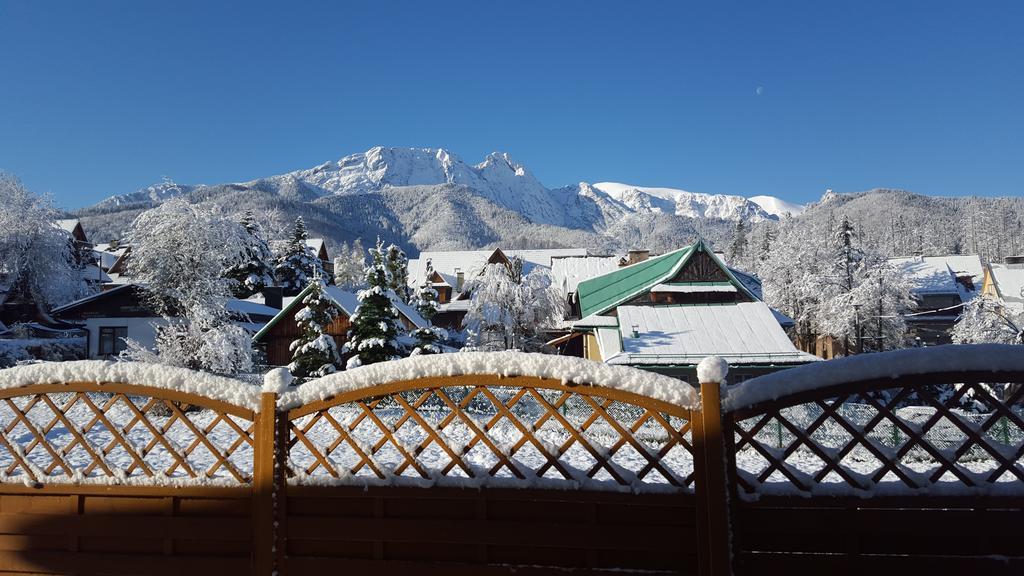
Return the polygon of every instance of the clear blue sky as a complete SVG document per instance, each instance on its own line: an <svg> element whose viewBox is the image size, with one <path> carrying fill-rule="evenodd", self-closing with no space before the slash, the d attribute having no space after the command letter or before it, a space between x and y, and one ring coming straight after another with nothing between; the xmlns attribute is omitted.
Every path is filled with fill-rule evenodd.
<svg viewBox="0 0 1024 576"><path fill-rule="evenodd" d="M471 163L496 150L509 152L549 186L606 180L741 195L770 194L800 202L816 199L827 186L844 192L886 185L934 195L1020 195L1024 189L1024 2L973 2L802 2L490 1L258 2L0 1L0 168L18 175L33 190L52 193L59 205L73 209L171 177L184 184L241 181L308 167L374 146L446 147Z"/></svg>

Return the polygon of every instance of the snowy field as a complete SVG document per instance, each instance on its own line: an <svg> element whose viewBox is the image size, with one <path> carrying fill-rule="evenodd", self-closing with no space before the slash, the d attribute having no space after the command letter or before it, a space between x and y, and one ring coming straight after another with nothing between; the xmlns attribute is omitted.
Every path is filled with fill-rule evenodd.
<svg viewBox="0 0 1024 576"><path fill-rule="evenodd" d="M480 393L458 414L436 393L423 403L412 418L394 397L387 397L368 410L352 404L334 407L322 415L308 415L294 422L304 432L290 452L289 466L296 474L290 482L306 484L503 486L600 489L642 492L691 489L671 486L668 476L683 484L694 468L691 453L677 443L665 449L674 433L655 418L640 421L641 409L614 401L607 409L616 424L599 415L581 396L573 396L553 414L540 401L527 395L513 403L509 401L518 388L490 387L496 399L511 406L506 414ZM34 401L29 397L0 401L0 425L3 431L0 453L0 481L31 482L16 460L22 456L35 476L47 482L146 484L178 484L209 483L235 486L252 474L253 451L244 437L251 422L202 409L179 414L147 412L149 427L136 418L150 399L116 399L100 420L93 411L111 401L111 395L55 393ZM882 420L866 434L875 451L900 461L900 469L930 493L1021 493L1024 482L1005 470L993 486L969 489L948 471L933 485L926 479L939 468L939 461L918 445L901 451L909 438L889 420ZM815 494L869 495L908 492L907 486L890 471L876 484L869 479L882 463L860 443L843 455L840 464L866 488L854 490L833 470L817 485L810 479L826 464L806 446L800 443L785 459L786 467ZM990 453L976 445L958 451L968 437L944 417L924 433L929 445L980 484L1001 465ZM1004 418L983 432L985 439L1020 471L1024 431ZM798 438L786 427L773 419L755 435L762 450L779 459ZM853 436L830 419L810 436L829 457L834 459ZM770 465L762 453L747 444L736 456L741 475L750 481ZM764 494L806 494L775 469L757 490ZM783 416L801 430L819 417L820 409L812 404L784 409ZM859 430L876 415L871 406L849 403L838 412ZM896 413L911 430L918 430L935 413L933 408L907 407ZM959 420L978 432L987 415L957 412ZM449 401L459 404L472 388L445 388ZM541 391L545 403L555 404L561 392ZM684 420L673 417L664 420L676 431L684 426ZM309 446L321 454L338 475L332 474ZM402 397L413 404L421 395L411 391ZM624 440L618 426L630 432L636 443ZM556 455L561 470L550 464L546 454ZM755 418L740 423L746 431L757 422ZM123 443L109 429L125 430ZM51 405L68 409L59 418ZM70 477L59 463L60 459L68 462ZM141 463L156 473L148 478ZM520 480L499 455L520 473ZM486 441L476 435L487 427ZM87 440L87 447L77 440L79 433ZM453 459L466 464L449 466ZM343 439L338 429L350 431ZM228 451L226 463L217 462ZM46 444L34 441L44 435Z"/></svg>

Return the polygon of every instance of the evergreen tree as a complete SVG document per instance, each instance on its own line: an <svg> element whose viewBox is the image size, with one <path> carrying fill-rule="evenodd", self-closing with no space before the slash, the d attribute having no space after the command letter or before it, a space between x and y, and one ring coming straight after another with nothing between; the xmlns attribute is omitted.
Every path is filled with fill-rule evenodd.
<svg viewBox="0 0 1024 576"><path fill-rule="evenodd" d="M389 277L389 287L403 302L408 303L410 299L410 290L408 284L408 259L402 250L394 244L390 244L387 249L385 259Z"/></svg>
<svg viewBox="0 0 1024 576"><path fill-rule="evenodd" d="M420 316L430 324L433 318L439 310L438 293L433 287L432 279L434 272L431 260L427 259L424 278L418 286L412 302ZM447 337L447 333L442 329L429 325L425 327L414 329L410 334L415 340L415 344L411 354L415 355L440 353L440 348L437 343Z"/></svg>
<svg viewBox="0 0 1024 576"><path fill-rule="evenodd" d="M269 245L263 237L259 225L251 211L246 211L240 222L246 233L244 244L244 252L239 260L225 269L222 276L232 281L232 293L237 298L245 299L260 292L265 288L273 285L274 270L271 265L272 255Z"/></svg>
<svg viewBox="0 0 1024 576"><path fill-rule="evenodd" d="M293 355L289 369L292 374L298 377L321 377L336 371L340 363L340 359L334 338L324 332L338 316L337 306L326 293L322 279L316 276L310 284L310 289L301 302L305 305L296 315L295 319L302 336L292 342L289 348Z"/></svg>
<svg viewBox="0 0 1024 576"><path fill-rule="evenodd" d="M347 368L396 359L399 353L399 346L396 340L398 332L398 315L389 296L391 289L391 280L387 264L385 250L382 243L378 240L378 245L370 250L371 262L366 269L365 281L368 287L356 294L360 303L352 317L345 350L355 354L347 361Z"/></svg>
<svg viewBox="0 0 1024 576"><path fill-rule="evenodd" d="M296 220L290 236L277 259L275 270L275 276L286 294L294 294L300 292L315 276L323 277L322 263L307 244L308 235L303 219L300 215Z"/></svg>

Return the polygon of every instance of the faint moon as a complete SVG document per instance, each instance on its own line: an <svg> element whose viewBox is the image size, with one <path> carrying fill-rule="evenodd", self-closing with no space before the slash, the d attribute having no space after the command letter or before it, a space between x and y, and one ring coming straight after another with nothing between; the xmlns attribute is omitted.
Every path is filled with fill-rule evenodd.
<svg viewBox="0 0 1024 576"><path fill-rule="evenodd" d="M760 96L762 95L764 91L764 87L762 86L758 86L755 90L755 94L758 96Z"/></svg>

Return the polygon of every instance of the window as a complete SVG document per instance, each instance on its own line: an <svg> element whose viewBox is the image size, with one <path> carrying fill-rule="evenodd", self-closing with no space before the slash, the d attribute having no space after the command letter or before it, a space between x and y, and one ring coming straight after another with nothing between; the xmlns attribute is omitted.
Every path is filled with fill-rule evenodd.
<svg viewBox="0 0 1024 576"><path fill-rule="evenodd" d="M125 339L127 336L127 327L100 327L99 332L98 355L103 356L108 356L117 355L126 348Z"/></svg>

